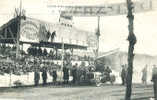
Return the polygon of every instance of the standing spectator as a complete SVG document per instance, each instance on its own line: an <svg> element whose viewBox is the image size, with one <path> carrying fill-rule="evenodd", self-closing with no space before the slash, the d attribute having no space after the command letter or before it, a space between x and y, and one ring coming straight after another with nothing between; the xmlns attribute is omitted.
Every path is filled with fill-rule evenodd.
<svg viewBox="0 0 157 100"><path fill-rule="evenodd" d="M43 85L46 85L47 83L47 71L45 67L44 66L42 73Z"/></svg>
<svg viewBox="0 0 157 100"><path fill-rule="evenodd" d="M122 65L121 77L122 81L122 85L125 85L126 83L126 69L124 65Z"/></svg>
<svg viewBox="0 0 157 100"><path fill-rule="evenodd" d="M147 65L143 68L142 73L142 83L146 85L147 83Z"/></svg>
<svg viewBox="0 0 157 100"><path fill-rule="evenodd" d="M77 78L76 76L77 84L80 84L81 72L80 66L81 67L80 65L79 67L78 65L76 74Z"/></svg>
<svg viewBox="0 0 157 100"><path fill-rule="evenodd" d="M155 99L153 100L157 100L157 69L156 65L153 65L152 74L152 80L151 81L153 82L154 94Z"/></svg>
<svg viewBox="0 0 157 100"><path fill-rule="evenodd" d="M49 73L52 78L52 83L53 81L53 68L51 67L49 71Z"/></svg>
<svg viewBox="0 0 157 100"><path fill-rule="evenodd" d="M112 71L109 67L108 65L105 70L107 76L107 80L110 80L110 73L112 73Z"/></svg>
<svg viewBox="0 0 157 100"><path fill-rule="evenodd" d="M73 78L72 83L75 84L76 83L77 73L76 75L77 71L78 64L77 63L73 66L72 70L72 74Z"/></svg>
<svg viewBox="0 0 157 100"><path fill-rule="evenodd" d="M86 65L85 67L85 63L86 62L82 61L80 67L80 81L81 81L85 80L86 72L86 68L85 70ZM92 72L92 67L91 70Z"/></svg>
<svg viewBox="0 0 157 100"><path fill-rule="evenodd" d="M53 80L54 83L56 83L57 79L57 69L55 67L52 72Z"/></svg>
<svg viewBox="0 0 157 100"><path fill-rule="evenodd" d="M39 70L36 68L35 67L34 76L34 80L35 86L38 86L40 78Z"/></svg>
<svg viewBox="0 0 157 100"><path fill-rule="evenodd" d="M68 84L69 78L69 69L67 68L67 64L64 64L63 69L63 76L64 84Z"/></svg>

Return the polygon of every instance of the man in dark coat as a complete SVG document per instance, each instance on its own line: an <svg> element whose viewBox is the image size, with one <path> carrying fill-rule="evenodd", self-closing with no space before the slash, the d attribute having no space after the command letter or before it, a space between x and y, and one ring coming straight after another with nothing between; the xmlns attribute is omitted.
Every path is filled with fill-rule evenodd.
<svg viewBox="0 0 157 100"><path fill-rule="evenodd" d="M65 84L68 84L69 78L69 68L67 68L67 64L65 65L64 63L63 72L63 79Z"/></svg>
<svg viewBox="0 0 157 100"><path fill-rule="evenodd" d="M110 73L112 73L112 71L109 67L108 65L106 69L105 67L105 73L107 77L107 80L110 80Z"/></svg>
<svg viewBox="0 0 157 100"><path fill-rule="evenodd" d="M122 85L125 85L126 81L126 67L125 69L124 65L122 65L121 77L122 81Z"/></svg>
<svg viewBox="0 0 157 100"><path fill-rule="evenodd" d="M53 69L52 74L53 78L53 82L56 83L57 77L57 69L55 69L57 68Z"/></svg>
<svg viewBox="0 0 157 100"><path fill-rule="evenodd" d="M37 67L34 72L34 80L35 86L38 86L40 78L40 72L39 74Z"/></svg>
<svg viewBox="0 0 157 100"><path fill-rule="evenodd" d="M75 84L76 83L77 73L76 75L77 71L77 68L78 64L77 63L73 66L72 70L72 74L73 78L72 83Z"/></svg>
<svg viewBox="0 0 157 100"><path fill-rule="evenodd" d="M152 80L151 81L153 82L154 94L154 100L157 100L157 66L155 65L153 65L152 74Z"/></svg>
<svg viewBox="0 0 157 100"><path fill-rule="evenodd" d="M43 68L42 74L43 84L44 85L46 85L47 81L47 72L46 68Z"/></svg>

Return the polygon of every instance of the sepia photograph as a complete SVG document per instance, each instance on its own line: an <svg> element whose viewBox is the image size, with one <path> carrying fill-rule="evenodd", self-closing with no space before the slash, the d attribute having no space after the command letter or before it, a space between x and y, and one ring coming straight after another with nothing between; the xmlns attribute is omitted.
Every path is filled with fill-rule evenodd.
<svg viewBox="0 0 157 100"><path fill-rule="evenodd" d="M157 100L157 49L156 45L157 41L157 0L0 0L0 100Z"/></svg>

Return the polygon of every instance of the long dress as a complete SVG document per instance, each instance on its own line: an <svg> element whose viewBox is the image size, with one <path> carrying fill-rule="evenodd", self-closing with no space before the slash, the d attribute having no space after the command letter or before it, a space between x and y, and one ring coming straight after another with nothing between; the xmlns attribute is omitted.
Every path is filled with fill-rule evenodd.
<svg viewBox="0 0 157 100"><path fill-rule="evenodd" d="M146 82L147 80L147 68L144 68L142 71L142 82Z"/></svg>

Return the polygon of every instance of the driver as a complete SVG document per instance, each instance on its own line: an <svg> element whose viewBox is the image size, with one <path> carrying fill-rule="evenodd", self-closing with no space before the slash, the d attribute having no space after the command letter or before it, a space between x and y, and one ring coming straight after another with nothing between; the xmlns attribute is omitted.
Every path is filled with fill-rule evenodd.
<svg viewBox="0 0 157 100"><path fill-rule="evenodd" d="M106 74L107 78L110 78L110 73L112 73L112 71L108 65L105 69L105 76Z"/></svg>

